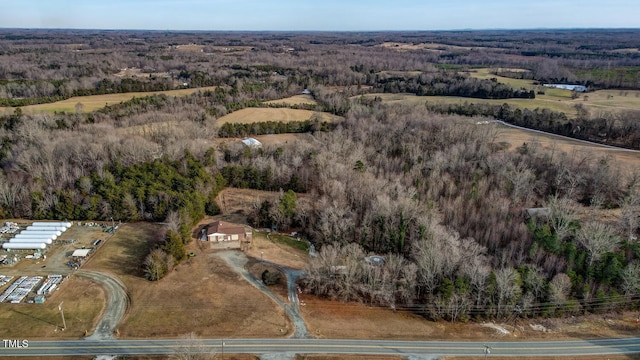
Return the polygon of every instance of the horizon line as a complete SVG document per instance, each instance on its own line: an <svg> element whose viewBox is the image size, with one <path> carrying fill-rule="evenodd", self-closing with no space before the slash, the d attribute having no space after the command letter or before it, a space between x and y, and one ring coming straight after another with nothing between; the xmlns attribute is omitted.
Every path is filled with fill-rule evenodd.
<svg viewBox="0 0 640 360"><path fill-rule="evenodd" d="M0 26L0 31L13 30L25 30L46 31L50 30L57 31L67 31L71 30L78 31L124 31L141 32L145 31L154 32L226 32L249 33L271 32L290 33L390 33L413 32L471 32L494 31L575 31L598 30L640 30L640 27L549 27L515 28L468 28L446 29L421 29L385 30L285 30L281 29L275 30L270 30L266 29L260 30L246 30L238 29L234 30L224 29L165 29L105 28L41 27L4 27Z"/></svg>

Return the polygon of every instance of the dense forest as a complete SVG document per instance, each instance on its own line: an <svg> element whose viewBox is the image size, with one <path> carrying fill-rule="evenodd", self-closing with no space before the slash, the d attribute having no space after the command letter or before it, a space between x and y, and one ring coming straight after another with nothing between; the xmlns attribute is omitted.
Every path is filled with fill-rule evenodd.
<svg viewBox="0 0 640 360"><path fill-rule="evenodd" d="M161 221L169 224L164 244L150 252L146 266L148 279L157 280L185 256L184 244L191 238L190 229L204 216L219 213L215 196L226 186L282 192L279 203L262 202L246 212L253 225L296 229L319 249L317 257L311 257L304 288L319 295L415 311L431 319L465 320L475 318L517 316L560 316L638 307L640 291L640 245L637 241L640 178L636 169L624 168L607 156L548 152L533 141L510 147L497 140L497 127L477 124L497 119L516 125L640 149L640 133L635 112L590 114L578 108L575 116L553 110L474 103L474 99L533 99L537 94L495 81L471 78L466 71L475 67L520 68L528 72L496 72L513 78L526 76L538 82L570 82L596 88L640 89L640 58L636 52L615 51L640 47L640 34L633 30L393 33L209 33L2 30L0 36L0 105L7 105L0 117L0 218ZM79 106L72 112L34 112L17 106L50 102L74 96L200 87L216 86L184 97L161 95L138 97L86 112ZM341 120L323 123L318 119L219 124L218 118L241 109L278 106L328 113ZM470 98L465 104L395 104L360 95L402 92ZM281 133L306 133L300 140L257 148L244 147L234 137ZM266 101L298 95L307 88L315 103L273 105ZM310 206L292 206L296 193L306 193ZM385 256L383 265L366 262L371 253ZM414 45L409 51L396 49L398 43ZM600 216L610 210L616 217Z"/></svg>

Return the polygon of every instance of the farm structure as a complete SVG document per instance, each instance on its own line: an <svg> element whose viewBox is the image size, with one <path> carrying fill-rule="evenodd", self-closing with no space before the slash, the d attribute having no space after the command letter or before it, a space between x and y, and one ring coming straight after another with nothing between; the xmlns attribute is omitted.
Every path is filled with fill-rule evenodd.
<svg viewBox="0 0 640 360"><path fill-rule="evenodd" d="M44 302L45 296L51 294L59 285L64 279L62 275L55 274L53 275L49 275L45 278L41 276L35 276L31 277L27 276L22 276L15 280L0 296L0 303L6 301L12 303L19 303L32 293L36 286L42 282L42 285L36 290L36 297L40 301L35 301L39 303ZM14 277L6 277L8 282ZM44 282L41 281L45 279Z"/></svg>
<svg viewBox="0 0 640 360"><path fill-rule="evenodd" d="M579 92L585 92L588 90L586 86L580 85L560 84L543 84L543 86L548 87L556 88L558 89L562 89Z"/></svg>
<svg viewBox="0 0 640 360"><path fill-rule="evenodd" d="M35 222L23 231L16 235L6 243L2 244L2 248L6 250L45 250L48 245L50 245L71 226L71 222Z"/></svg>
<svg viewBox="0 0 640 360"><path fill-rule="evenodd" d="M206 241L210 242L210 247L216 249L226 249L230 248L243 250L251 243L252 237L252 232L243 226L222 221L216 221L208 226L207 232Z"/></svg>
<svg viewBox="0 0 640 360"><path fill-rule="evenodd" d="M241 141L246 146L250 148L258 148L262 147L262 143L256 139L254 138L247 138Z"/></svg>
<svg viewBox="0 0 640 360"><path fill-rule="evenodd" d="M46 249L47 245L47 244L43 242L41 243L36 242L32 243L14 243L8 242L3 244L2 243L2 248L8 250L42 250Z"/></svg>

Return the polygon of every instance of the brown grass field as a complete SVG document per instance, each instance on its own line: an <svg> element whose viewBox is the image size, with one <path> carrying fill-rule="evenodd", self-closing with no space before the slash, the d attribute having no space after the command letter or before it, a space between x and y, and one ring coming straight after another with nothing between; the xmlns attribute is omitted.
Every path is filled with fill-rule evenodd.
<svg viewBox="0 0 640 360"><path fill-rule="evenodd" d="M105 293L99 285L87 279L73 276L63 283L44 304L0 304L0 325L0 339L76 339L90 334L97 323L105 305L106 299ZM64 332L60 330L63 324L58 306L62 301L67 328Z"/></svg>
<svg viewBox="0 0 640 360"><path fill-rule="evenodd" d="M504 141L510 144L510 150L514 150L525 143L531 144L536 143L545 150L559 154L563 152L570 156L580 157L594 160L595 161L604 157L609 157L622 168L630 169L640 168L640 152L635 152L623 151L601 147L567 139L560 138L550 135L538 134L523 130L508 127L500 125L483 125L486 126L498 126L498 132L497 141Z"/></svg>
<svg viewBox="0 0 640 360"><path fill-rule="evenodd" d="M199 91L213 90L217 87L204 87L200 88L195 88L174 90L153 92L137 92L113 94L97 95L74 97L60 101L46 104L30 105L22 107L23 112L28 114L46 112L74 112L77 104L82 103L83 111L88 112L97 110L106 106L130 100L136 97L143 97L158 94L164 94L168 96L187 96ZM13 113L16 108L8 107L0 107L0 113Z"/></svg>
<svg viewBox="0 0 640 360"><path fill-rule="evenodd" d="M222 117L217 120L217 125L221 126L225 123L251 123L271 121L280 121L285 122L310 120L312 116L316 115L320 116L320 120L330 122L339 119L339 117L326 113L310 111L311 110L282 108L246 108L231 113Z"/></svg>
<svg viewBox="0 0 640 360"><path fill-rule="evenodd" d="M158 337L176 337L193 332L200 337L280 337L287 334L280 331L283 327L283 311L258 290L247 284L235 273L227 267L224 261L211 255L209 250L200 249L197 239L188 245L187 251L193 251L197 256L184 261L174 271L158 282L149 282L143 278L141 263L146 255L150 245L159 240L157 236L163 232L161 226L147 223L124 224L113 238L104 245L99 253L85 265L84 269L113 273L125 283L131 299L131 306L119 330L120 336L127 338Z"/></svg>
<svg viewBox="0 0 640 360"><path fill-rule="evenodd" d="M317 103L311 95L306 95L301 94L295 95L290 97L276 100L267 101L265 104L274 104L295 105L299 105L303 104L316 105Z"/></svg>

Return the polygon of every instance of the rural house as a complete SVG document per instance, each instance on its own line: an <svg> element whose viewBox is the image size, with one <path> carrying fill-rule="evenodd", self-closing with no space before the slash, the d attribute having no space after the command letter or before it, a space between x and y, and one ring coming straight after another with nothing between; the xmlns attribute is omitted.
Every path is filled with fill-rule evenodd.
<svg viewBox="0 0 640 360"><path fill-rule="evenodd" d="M252 239L252 232L243 226L222 221L216 221L208 226L207 231L206 241L210 242L210 248L221 249L234 248L243 250L248 247Z"/></svg>

